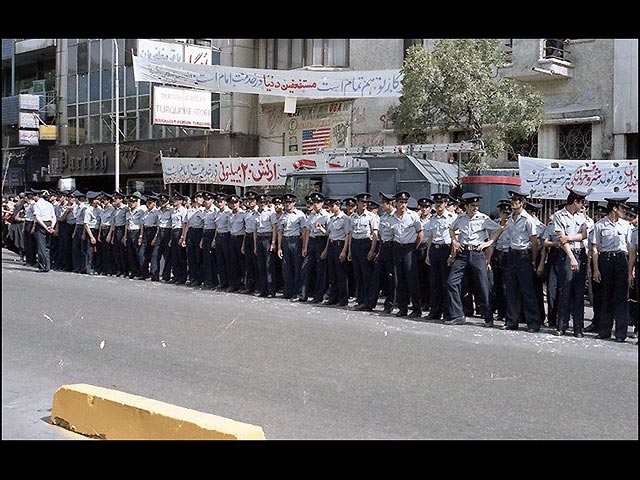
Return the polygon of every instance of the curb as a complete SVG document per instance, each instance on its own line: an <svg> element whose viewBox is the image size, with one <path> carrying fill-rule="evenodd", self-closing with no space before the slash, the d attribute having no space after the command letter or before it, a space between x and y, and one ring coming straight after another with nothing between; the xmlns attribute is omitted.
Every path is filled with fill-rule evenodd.
<svg viewBox="0 0 640 480"><path fill-rule="evenodd" d="M261 427L139 396L106 388L85 384L73 384L60 386L54 395L51 417L51 423L91 438L115 440L264 440L265 436Z"/></svg>

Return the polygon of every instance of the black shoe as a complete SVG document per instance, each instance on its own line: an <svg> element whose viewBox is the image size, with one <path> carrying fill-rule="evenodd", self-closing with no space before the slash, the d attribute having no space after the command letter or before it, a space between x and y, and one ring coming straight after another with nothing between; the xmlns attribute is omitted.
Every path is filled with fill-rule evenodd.
<svg viewBox="0 0 640 480"><path fill-rule="evenodd" d="M519 328L516 326L511 326L506 324L501 327L501 330L516 330Z"/></svg>
<svg viewBox="0 0 640 480"><path fill-rule="evenodd" d="M274 298L277 296L274 294L269 294L268 293L267 298Z"/></svg>
<svg viewBox="0 0 640 480"><path fill-rule="evenodd" d="M400 310L394 315L397 317L403 317L407 316L408 312L407 310Z"/></svg>
<svg viewBox="0 0 640 480"><path fill-rule="evenodd" d="M422 316L422 312L420 311L415 311L415 310L410 313L412 314L409 314L409 318L421 318Z"/></svg>
<svg viewBox="0 0 640 480"><path fill-rule="evenodd" d="M584 338L584 334L581 332L576 332L575 334L574 332L574 337L577 338Z"/></svg>
<svg viewBox="0 0 640 480"><path fill-rule="evenodd" d="M605 335L601 334L597 334L595 338L598 339L609 339L612 337Z"/></svg>
<svg viewBox="0 0 640 480"><path fill-rule="evenodd" d="M464 317L459 317L454 319L445 321L444 324L447 325L462 325L466 323L466 318Z"/></svg>
<svg viewBox="0 0 640 480"><path fill-rule="evenodd" d="M322 300L320 299L313 299L308 303L314 304L318 304L322 303Z"/></svg>
<svg viewBox="0 0 640 480"><path fill-rule="evenodd" d="M540 328L528 328L527 331L529 333L538 333L540 330Z"/></svg>
<svg viewBox="0 0 640 480"><path fill-rule="evenodd" d="M323 305L327 305L330 306L335 305L339 302L335 301L332 301L328 300L323 302Z"/></svg>
<svg viewBox="0 0 640 480"><path fill-rule="evenodd" d="M383 314L391 314L392 310L392 308L384 308L382 311Z"/></svg>
<svg viewBox="0 0 640 480"><path fill-rule="evenodd" d="M360 304L353 307L354 312L355 311L371 311L374 309L370 307L369 307L364 304Z"/></svg>
<svg viewBox="0 0 640 480"><path fill-rule="evenodd" d="M338 302L338 304L337 305L342 307L347 306L348 306L348 301L344 301L346 302Z"/></svg>
<svg viewBox="0 0 640 480"><path fill-rule="evenodd" d="M624 343L626 339L625 338L621 338L617 337L615 338L615 342L620 343Z"/></svg>
<svg viewBox="0 0 640 480"><path fill-rule="evenodd" d="M564 336L566 332L565 330L555 330L553 333L554 335L559 336Z"/></svg>
<svg viewBox="0 0 640 480"><path fill-rule="evenodd" d="M484 324L485 327L493 327L494 325L494 321L492 320L488 321L485 321Z"/></svg>
<svg viewBox="0 0 640 480"><path fill-rule="evenodd" d="M584 328L583 332L589 333L593 333L597 331L597 329L595 323L591 323L590 325L585 328Z"/></svg>

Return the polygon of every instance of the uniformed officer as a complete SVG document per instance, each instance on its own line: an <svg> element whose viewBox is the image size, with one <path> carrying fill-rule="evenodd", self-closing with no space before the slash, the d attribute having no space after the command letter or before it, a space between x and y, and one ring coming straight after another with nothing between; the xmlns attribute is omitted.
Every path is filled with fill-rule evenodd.
<svg viewBox="0 0 640 480"><path fill-rule="evenodd" d="M86 273L85 267L86 259L85 245L86 235L84 228L84 215L88 205L87 201L86 194L77 190L75 195L78 202L75 207L75 226L72 238L72 253L73 271L76 273Z"/></svg>
<svg viewBox="0 0 640 480"><path fill-rule="evenodd" d="M303 212L296 208L295 203L297 197L293 194L284 194L283 199L285 207L284 213L280 219L278 227L278 257L282 259L283 279L284 283L283 288L283 299L299 300L300 290L300 274L302 262L301 250L302 248L302 231L306 224L306 218Z"/></svg>
<svg viewBox="0 0 640 480"><path fill-rule="evenodd" d="M378 218L366 209L371 196L367 191L356 195L357 206L355 211L351 216L351 237L349 251L349 256L354 273L356 300L355 309L360 310L366 308L365 303L366 293L372 275L378 235Z"/></svg>
<svg viewBox="0 0 640 480"><path fill-rule="evenodd" d="M535 290L535 271L538 253L538 241L537 226L535 220L525 209L527 194L514 190L509 190L512 211L508 218L505 232L508 232L510 244L507 256L507 266L505 280L509 286L506 290L507 305L504 329L517 330L522 311L527 325L527 331L531 333L540 331L541 321L537 297L533 294Z"/></svg>
<svg viewBox="0 0 640 480"><path fill-rule="evenodd" d="M114 270L113 245L106 241L111 225L111 221L114 208L112 204L112 199L111 195L101 191L99 197L100 207L99 212L98 233L96 246L95 271L103 275L114 275Z"/></svg>
<svg viewBox="0 0 640 480"><path fill-rule="evenodd" d="M56 263L59 246L59 238L57 232L57 222L56 220L53 233L50 236L49 244L50 248L49 255L50 253L50 268L55 270L56 268L55 261ZM60 193L55 190L48 190L48 198L45 199L53 206L56 217L57 218ZM46 190L43 194L47 193Z"/></svg>
<svg viewBox="0 0 640 480"><path fill-rule="evenodd" d="M563 202L555 206L555 211L549 214L548 220L542 235L543 248L541 254L541 259L537 271L537 275L543 277L546 284L547 314L547 326L552 327L557 327L557 310L559 294L558 283L554 266L559 249L560 243L555 233L553 217L554 213L562 209L567 204Z"/></svg>
<svg viewBox="0 0 640 480"><path fill-rule="evenodd" d="M553 220L556 237L559 243L555 257L555 261L553 266L558 284L558 308L556 334L564 336L569 324L569 315L573 318L574 335L578 337L583 336L584 318L584 296L586 277L586 269L587 255L582 243L587 236L587 228L586 219L581 210L588 194L575 190L570 190L567 199L566 205L554 214Z"/></svg>
<svg viewBox="0 0 640 480"><path fill-rule="evenodd" d="M632 230L630 223L624 219L625 213L624 203L629 198L604 198L607 203L607 216L595 224L592 255L593 259L593 280L600 283L601 293L601 315L598 322L598 333L597 338L602 339L610 338L613 325L615 320L615 342L624 342L627 336L628 322L627 300L628 288L628 275L629 267L627 258Z"/></svg>
<svg viewBox="0 0 640 480"><path fill-rule="evenodd" d="M425 237L427 247L424 261L429 267L429 297L430 305L429 320L439 320L444 316L444 320L448 320L447 297L445 287L449 274L450 268L447 262L451 249L451 240L449 228L457 216L448 209L449 194L437 192L432 195L435 206L435 214L431 215L424 226L423 241Z"/></svg>
<svg viewBox="0 0 640 480"><path fill-rule="evenodd" d="M637 291L631 285L628 297L628 318L634 328L632 332L628 334L628 338L637 338L638 328L638 316L637 312L638 308L638 302ZM626 215L626 220L630 223L632 231L632 239L635 231L638 227L638 202L631 202L627 201L625 205ZM631 260L631 247L630 245L629 255L631 265L633 266L633 262Z"/></svg>
<svg viewBox="0 0 640 480"><path fill-rule="evenodd" d="M347 251L347 259L345 264L347 271L348 282L349 292L349 298L354 298L357 293L356 291L355 274L351 260ZM347 216L351 219L356 209L357 205L357 200L353 197L347 197L342 201L342 205L344 209Z"/></svg>
<svg viewBox="0 0 640 480"><path fill-rule="evenodd" d="M490 293L490 302L492 314L497 313L496 321L505 321L507 304L506 293L507 286L506 279L506 273L508 266L507 258L510 247L510 237L509 230L505 229L493 245L488 248L487 253L493 276L493 281ZM506 226L511 212L511 203L510 199L501 199L498 203L497 208L499 212L499 222L501 226Z"/></svg>
<svg viewBox="0 0 640 480"><path fill-rule="evenodd" d="M277 242L277 222L273 210L268 207L269 199L267 195L260 193L257 197L257 209L255 215L255 230L253 234L254 244L254 251L256 259L256 296L274 298L276 293L275 267L274 260Z"/></svg>
<svg viewBox="0 0 640 480"><path fill-rule="evenodd" d="M191 207L187 212L185 225L186 235L187 279L186 285L197 286L202 283L201 267L202 257L202 251L200 244L203 234L205 209L204 204L204 191L196 191L193 196L193 203Z"/></svg>
<svg viewBox="0 0 640 480"><path fill-rule="evenodd" d="M479 202L482 196L468 191L462 198L465 204L465 212L457 216L450 228L450 234L452 242L452 247L448 262L451 268L447 283L448 304L450 320L445 321L446 324L462 324L466 323L461 296L461 286L464 275L469 275L470 283L474 288L477 307L487 326L493 326L493 318L489 304L489 287L487 271L487 258L484 251L486 247L491 246L502 230L501 226L487 215L479 211Z"/></svg>
<svg viewBox="0 0 640 480"><path fill-rule="evenodd" d="M369 200L368 205L367 207L369 211L373 213L374 215L379 216L379 213L380 203L377 202L373 200Z"/></svg>
<svg viewBox="0 0 640 480"><path fill-rule="evenodd" d="M418 318L422 316L417 251L422 241L423 228L417 213L408 208L408 202L411 196L407 191L402 191L395 194L396 211L390 220L390 227L393 233L393 241L394 281L395 300L398 308L397 317L407 316L408 312L409 300L411 300L412 310L409 318Z"/></svg>
<svg viewBox="0 0 640 480"><path fill-rule="evenodd" d="M113 205L114 209L112 214L110 230L106 240L113 245L113 253L116 276L124 275L127 270L127 260L125 254L125 248L123 242L125 238L126 212L128 208L124 201L124 195L118 191L112 193L113 201Z"/></svg>
<svg viewBox="0 0 640 480"><path fill-rule="evenodd" d="M55 270L67 270L68 266L68 259L70 255L70 236L71 232L68 224L66 220L67 215L72 211L72 204L69 195L71 192L65 190L60 192L60 201L54 208L56 215L56 230L54 234L58 237L58 247L55 262L52 257L52 268Z"/></svg>
<svg viewBox="0 0 640 480"><path fill-rule="evenodd" d="M141 227L145 210L141 207L140 202L143 198L142 194L137 191L127 197L127 208L125 212L125 234L124 239L126 247L127 263L128 269L124 273L133 279L140 276L140 261L139 256Z"/></svg>
<svg viewBox="0 0 640 480"><path fill-rule="evenodd" d="M371 311L376 307L381 291L385 299L383 307L383 313L390 314L394 305L393 254L393 232L391 228L391 218L395 212L395 200L393 195L382 192L379 192L382 210L378 218L378 239L375 253L373 270L371 276L371 280L366 290L366 295L365 304L360 310L367 311Z"/></svg>
<svg viewBox="0 0 640 480"><path fill-rule="evenodd" d="M417 199L418 207L418 212L423 228L423 233L422 242L419 247L417 252L418 260L418 269L421 295L422 311L427 313L430 309L430 270L428 262L426 262L427 252L427 247L428 239L425 234L425 228L430 219L433 202L431 198L425 197Z"/></svg>
<svg viewBox="0 0 640 480"><path fill-rule="evenodd" d="M159 210L157 206L158 197L153 193L146 196L146 210L143 215L139 241L140 271L140 279L145 280L150 277L151 262L154 248L154 240L156 237L158 228Z"/></svg>
<svg viewBox="0 0 640 480"><path fill-rule="evenodd" d="M172 196L173 204L173 209L171 213L171 263L172 277L169 283L174 283L178 285L184 285L186 282L186 225L187 209L183 204L186 198L187 198L178 191L174 191Z"/></svg>
<svg viewBox="0 0 640 480"><path fill-rule="evenodd" d="M171 276L171 267L172 263L171 256L172 224L171 220L173 210L169 203L170 196L167 193L161 192L157 194L159 206L157 223L158 227L153 242L153 250L150 269L151 281L156 282L160 280L160 273L162 276L162 280L169 283Z"/></svg>
<svg viewBox="0 0 640 480"><path fill-rule="evenodd" d="M537 271L542 256L541 252L544 246L544 242L542 236L547 226L538 218L544 204L527 200L526 200L524 208L527 213L534 219L538 241L536 263L534 267L534 271ZM544 325L545 319L544 284L543 277L536 274L534 281L534 290L538 304L541 325Z"/></svg>
<svg viewBox="0 0 640 480"><path fill-rule="evenodd" d="M590 230L587 236L587 254L588 258L587 265L587 281L591 281L592 308L593 312L593 317L590 325L584 328L583 332L594 333L598 333L598 321L600 317L601 293L600 282L593 281L593 258L592 254L593 250L594 229ZM606 217L608 213L605 205L596 205L594 208L594 224Z"/></svg>
<svg viewBox="0 0 640 480"><path fill-rule="evenodd" d="M84 247L85 253L85 272L90 275L98 275L95 266L97 258L97 246L98 242L101 213L100 200L101 192L89 191L87 194L87 199L89 203L84 214L85 243Z"/></svg>
<svg viewBox="0 0 640 480"><path fill-rule="evenodd" d="M348 277L345 263L348 255L349 241L351 234L350 218L341 208L341 200L336 198L331 198L328 202L330 206L330 211L331 215L327 223L326 230L322 225L318 227L320 231L324 230L327 237L327 242L321 256L322 259L327 259L327 266L329 287L327 300L322 304L329 305L347 306L349 297Z"/></svg>
<svg viewBox="0 0 640 480"><path fill-rule="evenodd" d="M244 271L244 248L246 232L246 226L245 222L246 214L240 207L241 198L237 195L233 194L228 196L227 202L230 207L229 226L230 237L229 244L229 251L228 273L229 283L228 292L240 291L243 287Z"/></svg>
<svg viewBox="0 0 640 480"><path fill-rule="evenodd" d="M216 265L215 251L213 247L213 241L215 234L215 224L216 218L219 213L219 209L214 203L216 193L204 191L203 195L204 201L204 207L203 232L200 244L202 252L202 260L201 267L203 288L208 289L212 289L218 286L217 270Z"/></svg>
<svg viewBox="0 0 640 480"><path fill-rule="evenodd" d="M306 223L303 232L303 242L301 254L303 258L301 270L301 284L300 301L307 301L311 296L311 303L321 303L327 286L327 261L320 258L326 244L326 229L330 214L323 208L325 198L321 193L314 192L308 195L313 205L306 219ZM324 227L321 231L319 227Z"/></svg>
<svg viewBox="0 0 640 480"><path fill-rule="evenodd" d="M633 227L629 244L628 282L630 290L629 298L630 302L630 318L633 322L635 318L634 329L634 335L637 335L637 306L639 289L638 291L638 277L640 277L638 247L638 202L628 202L627 207L628 213L635 217L635 225L631 222ZM634 308L635 315L631 316L631 308Z"/></svg>
<svg viewBox="0 0 640 480"><path fill-rule="evenodd" d="M34 189L25 191L26 203L23 236L24 247L26 264L30 266L37 267L37 246L35 242L35 220L33 211L35 202L34 199Z"/></svg>
<svg viewBox="0 0 640 480"><path fill-rule="evenodd" d="M215 220L215 228L214 239L212 244L215 250L217 271L219 279L219 283L218 290L226 290L230 287L229 276L231 275L230 254L229 250L230 246L230 221L232 213L227 204L227 195L219 194L217 197L217 204L219 212Z"/></svg>
<svg viewBox="0 0 640 480"><path fill-rule="evenodd" d="M37 250L37 263L38 271L44 273L49 272L51 267L50 252L49 244L51 236L55 229L55 225L56 219L54 207L46 198L48 192L40 190L33 190L33 196L34 202L33 207L33 211L35 231L35 239Z"/></svg>
<svg viewBox="0 0 640 480"><path fill-rule="evenodd" d="M281 196L273 196L271 202L273 209L272 217L273 216L272 222L276 225L276 240L274 247L273 261L275 274L274 273L274 278L276 286L276 292L283 292L283 282L282 259L277 254L277 232L280 219L284 213L284 203Z"/></svg>
<svg viewBox="0 0 640 480"><path fill-rule="evenodd" d="M243 251L244 261L244 277L242 282L244 286L240 293L253 294L256 289L256 282L257 262L255 250L255 241L254 234L256 230L257 202L258 193L250 190L245 192L245 200L246 204L245 213L245 235Z"/></svg>

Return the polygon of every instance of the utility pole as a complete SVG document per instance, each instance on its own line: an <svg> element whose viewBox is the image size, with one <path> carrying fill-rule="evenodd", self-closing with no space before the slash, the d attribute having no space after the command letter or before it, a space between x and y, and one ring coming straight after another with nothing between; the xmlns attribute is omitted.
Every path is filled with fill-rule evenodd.
<svg viewBox="0 0 640 480"><path fill-rule="evenodd" d="M119 161L120 153L119 132L120 132L119 125L119 83L118 60L118 56L119 58L117 39L114 39L115 67L115 143L115 191L120 191L120 163Z"/></svg>

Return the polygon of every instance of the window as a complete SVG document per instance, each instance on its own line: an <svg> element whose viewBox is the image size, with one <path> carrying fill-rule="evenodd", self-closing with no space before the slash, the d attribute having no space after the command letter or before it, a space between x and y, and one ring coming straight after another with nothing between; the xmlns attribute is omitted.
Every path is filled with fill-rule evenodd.
<svg viewBox="0 0 640 480"><path fill-rule="evenodd" d="M293 69L311 65L316 66L349 67L349 43L347 39L268 39L266 47L266 68L285 69Z"/></svg>
<svg viewBox="0 0 640 480"><path fill-rule="evenodd" d="M518 155L520 155L534 158L538 156L538 137L537 132L527 139L522 140L511 145L507 152L507 161L518 161Z"/></svg>
<svg viewBox="0 0 640 480"><path fill-rule="evenodd" d="M638 137L638 133L625 134L626 140L626 159L638 159L638 154L639 154L638 150L639 144Z"/></svg>
<svg viewBox="0 0 640 480"><path fill-rule="evenodd" d="M565 55L565 50L564 45L566 39L546 39L545 42L544 58L564 59Z"/></svg>
<svg viewBox="0 0 640 480"><path fill-rule="evenodd" d="M578 160L591 159L592 128L591 124L577 124L575 125L564 125L559 127L559 159L568 159Z"/></svg>
<svg viewBox="0 0 640 480"><path fill-rule="evenodd" d="M88 49L88 45L86 42L78 45L77 52L77 72L79 75L88 74L88 62L89 58Z"/></svg>

